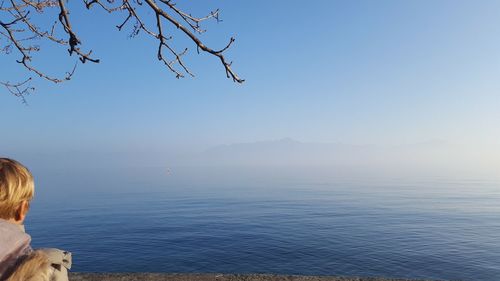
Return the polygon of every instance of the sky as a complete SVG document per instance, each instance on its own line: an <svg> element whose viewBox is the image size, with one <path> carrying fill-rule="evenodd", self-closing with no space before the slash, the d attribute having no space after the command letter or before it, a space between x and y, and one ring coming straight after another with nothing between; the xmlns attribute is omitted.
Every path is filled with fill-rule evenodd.
<svg viewBox="0 0 500 281"><path fill-rule="evenodd" d="M139 155L160 155L182 151L201 150L222 144L245 143L286 138L308 143L336 143L385 146L408 145L435 141L460 147L490 166L499 165L500 141L500 1L390 1L295 1L273 0L232 1L226 0L200 1L194 4L179 0L178 5L198 16L220 7L222 23L207 23L207 32L200 37L215 49L224 46L231 35L237 39L226 55L233 62L233 68L246 82L240 85L229 80L217 59L205 54L196 54L194 45L170 28L179 49L189 47L190 54L185 60L197 77L178 79L156 60L156 42L142 35L129 39L127 31L118 32L115 27L124 17L109 15L97 9L86 11L77 2L71 4L73 25L83 42L83 47L92 50L102 63L79 65L72 80L58 85L39 80L35 80L36 92L28 100L29 106L0 89L0 111L3 119L0 136L0 154L20 158L28 162L41 155L60 161L70 151L102 158L110 152L132 157ZM63 73L73 66L65 50L48 48L35 62L51 73ZM0 57L0 76L4 80L21 79L28 74L13 61L18 57L13 54Z"/></svg>

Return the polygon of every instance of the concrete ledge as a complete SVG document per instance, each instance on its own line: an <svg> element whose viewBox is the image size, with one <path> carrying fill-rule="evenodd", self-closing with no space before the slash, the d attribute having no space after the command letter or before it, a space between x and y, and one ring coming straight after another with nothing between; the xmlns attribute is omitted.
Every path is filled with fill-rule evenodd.
<svg viewBox="0 0 500 281"><path fill-rule="evenodd" d="M360 277L340 277L318 276L301 276L279 275L257 274L240 275L230 274L177 274L155 273L70 273L70 281L410 281L406 279L392 279L382 278Z"/></svg>

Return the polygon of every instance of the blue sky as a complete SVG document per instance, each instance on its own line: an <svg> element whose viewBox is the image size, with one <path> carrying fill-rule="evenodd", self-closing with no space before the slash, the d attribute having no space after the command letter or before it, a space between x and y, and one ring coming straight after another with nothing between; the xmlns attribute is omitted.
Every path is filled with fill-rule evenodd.
<svg viewBox="0 0 500 281"><path fill-rule="evenodd" d="M73 80L59 86L36 80L36 94L28 98L29 106L25 106L4 90L0 91L0 111L4 119L0 141L1 154L73 150L96 152L113 150L128 151L156 150L161 151L190 147L207 147L218 144L274 139L286 137L308 142L339 142L357 144L401 144L437 140L477 147L498 152L500 145L500 23L500 1L494 1L248 1L201 1L191 8L187 2L179 0L177 4L199 16L214 8L221 8L223 22L207 24L208 32L201 37L214 48L223 46L233 34L237 40L227 55L234 62L233 67L247 82L240 86L227 79L219 62L211 56L195 54L193 46L174 30L179 49L188 46L192 53L186 60L197 77L178 80L156 60L156 43L143 35L130 40L125 32L118 32L114 27L123 17L111 17L103 12L91 12L81 9L73 2L73 24L87 48L92 49L102 63L79 65ZM35 60L52 73L64 73L71 65L64 50L49 50ZM27 74L12 62L15 56L1 57L0 77L13 80Z"/></svg>

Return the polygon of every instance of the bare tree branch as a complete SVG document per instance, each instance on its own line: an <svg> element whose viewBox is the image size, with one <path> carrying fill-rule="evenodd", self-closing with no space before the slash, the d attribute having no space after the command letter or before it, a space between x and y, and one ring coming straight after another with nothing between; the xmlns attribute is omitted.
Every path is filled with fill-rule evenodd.
<svg viewBox="0 0 500 281"><path fill-rule="evenodd" d="M7 81L8 82L0 82L0 84L4 86L10 93L19 98L20 98L23 104L27 105L27 103L26 96L31 94L34 90L36 88L27 85L31 80L31 78L28 78L28 79L22 82L13 84Z"/></svg>
<svg viewBox="0 0 500 281"><path fill-rule="evenodd" d="M233 81L240 83L244 82L244 79L239 78L237 74L231 69L231 63L227 62L223 54L224 51L228 49L235 40L234 38L231 38L229 44L224 48L219 51L216 51L208 47L196 36L188 29L158 6L153 0L144 0L155 12L158 15L162 17L167 20L180 30L186 35L196 44L198 48L219 58L225 69L227 77L233 79Z"/></svg>
<svg viewBox="0 0 500 281"><path fill-rule="evenodd" d="M91 62L99 64L100 60L92 56L92 50L84 51L80 48L82 42L73 28L65 0L0 0L0 53L8 54L15 52L21 57L16 61L28 71L36 76L54 83L59 83L71 79L76 69L76 65L69 71L59 77L50 75L32 64L35 56L40 50L40 46L34 43L40 40L53 43L57 46L67 46L69 56L75 55L81 63ZM183 61L183 57L188 53L188 48L183 48L178 52L174 46L173 35L167 34L165 25L173 27L193 42L198 52L203 51L218 58L224 68L227 77L238 83L245 82L231 68L232 63L228 62L224 54L236 40L232 36L226 46L218 50L210 48L195 34L200 35L207 31L201 27L203 22L212 19L219 22L219 9L209 12L206 16L196 17L180 8L171 0L126 0L82 0L86 8L90 9L96 6L101 8L109 13L125 13L124 19L115 26L121 31L128 23L133 22L131 37L137 36L141 32L158 41L157 57L178 79L188 75L194 77L192 72ZM29 85L32 81L32 76L18 83L0 82L10 93L23 99L32 92L34 88ZM48 28L43 28L30 16L34 13L39 16L48 9L58 9L57 20ZM152 12L155 18L150 18Z"/></svg>

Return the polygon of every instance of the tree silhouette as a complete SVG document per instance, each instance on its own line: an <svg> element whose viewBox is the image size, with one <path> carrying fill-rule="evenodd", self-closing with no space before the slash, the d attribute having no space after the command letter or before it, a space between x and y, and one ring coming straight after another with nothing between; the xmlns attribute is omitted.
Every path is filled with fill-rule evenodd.
<svg viewBox="0 0 500 281"><path fill-rule="evenodd" d="M76 65L62 77L51 76L32 64L34 56L40 51L41 47L36 44L40 39L59 45L66 46L70 56L76 56L81 63L99 63L99 59L93 56L92 50L84 51L81 47L81 41L73 27L70 16L65 0L0 0L0 52L7 54L14 52L21 56L15 61L34 75L55 83L59 83L71 79L75 71ZM124 20L115 26L120 31L127 26L131 26L131 37L136 36L141 32L155 39L158 45L156 56L178 79L187 75L194 76L192 72L183 61L183 57L189 49L184 47L180 52L173 45L173 37L166 34L164 30L165 25L173 26L194 43L198 53L205 52L217 58L225 69L226 76L239 84L244 81L231 69L231 64L224 55L225 51L231 47L235 39L231 38L223 48L217 50L206 46L198 36L206 31L202 27L202 23L208 20L220 21L218 9L213 11L202 17L196 17L178 7L172 0L82 0L87 9L98 7L110 13L123 13ZM5 81L0 82L9 92L26 102L25 97L35 89L31 86L32 76L22 81L14 83ZM56 8L57 18L53 18L53 24L47 28L43 28L32 19L31 15L40 15L45 12ZM47 17L51 14L44 13L43 17Z"/></svg>

